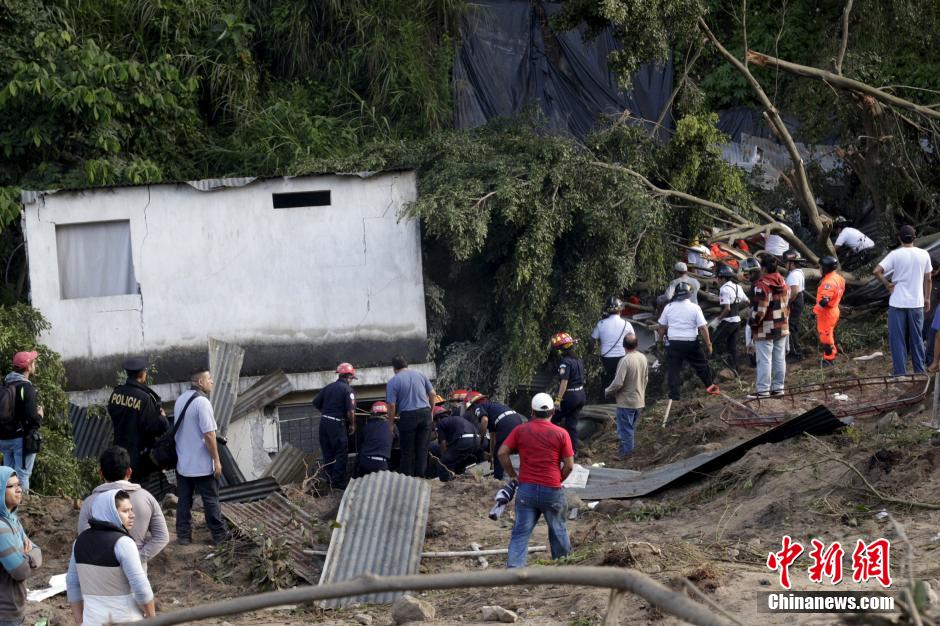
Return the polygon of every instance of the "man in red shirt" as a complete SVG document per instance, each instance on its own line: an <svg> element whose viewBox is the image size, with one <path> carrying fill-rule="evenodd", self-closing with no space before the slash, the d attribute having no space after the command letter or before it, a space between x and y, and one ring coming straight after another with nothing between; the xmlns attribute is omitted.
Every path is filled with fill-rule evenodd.
<svg viewBox="0 0 940 626"><path fill-rule="evenodd" d="M549 540L552 559L558 559L571 553L571 546L566 527L567 503L562 483L572 471L574 453L570 437L565 430L550 423L555 409L552 397L544 392L534 395L531 404L532 412L530 421L515 428L499 448L498 457L508 477L519 482L516 492L516 517L510 540L507 567L525 567L530 536L540 516L544 515L549 531ZM517 451L521 459L518 476L510 461L510 454Z"/></svg>

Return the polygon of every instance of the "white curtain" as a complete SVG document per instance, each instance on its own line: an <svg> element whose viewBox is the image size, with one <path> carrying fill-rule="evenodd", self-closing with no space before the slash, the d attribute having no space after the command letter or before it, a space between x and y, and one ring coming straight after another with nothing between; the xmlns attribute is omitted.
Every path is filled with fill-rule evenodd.
<svg viewBox="0 0 940 626"><path fill-rule="evenodd" d="M56 225L56 239L61 299L95 297L138 293L133 264L129 220L61 225Z"/></svg>

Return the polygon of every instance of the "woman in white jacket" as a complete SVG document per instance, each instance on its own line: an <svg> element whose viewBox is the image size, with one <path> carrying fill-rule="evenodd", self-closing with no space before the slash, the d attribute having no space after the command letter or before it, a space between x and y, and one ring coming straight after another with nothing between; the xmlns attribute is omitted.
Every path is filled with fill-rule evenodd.
<svg viewBox="0 0 940 626"><path fill-rule="evenodd" d="M76 624L80 626L97 626L114 622L137 621L155 614L154 596L136 545L127 532L133 527L134 516L129 494L122 490L111 490L100 494L93 503L89 528L80 534L74 544L67 575L67 594Z"/></svg>

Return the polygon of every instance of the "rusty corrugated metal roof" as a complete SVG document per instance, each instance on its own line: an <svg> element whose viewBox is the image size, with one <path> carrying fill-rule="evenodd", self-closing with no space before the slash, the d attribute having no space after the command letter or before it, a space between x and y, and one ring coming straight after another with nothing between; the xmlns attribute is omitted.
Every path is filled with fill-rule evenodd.
<svg viewBox="0 0 940 626"><path fill-rule="evenodd" d="M290 567L299 576L313 584L317 578L317 570L312 557L303 553L304 548L323 548L314 542L316 524L313 517L279 493L273 493L263 500L239 503L226 502L221 505L222 513L233 525L253 538L258 539L266 535L271 535L284 539L286 548L290 555Z"/></svg>
<svg viewBox="0 0 940 626"><path fill-rule="evenodd" d="M245 352L240 346L210 337L208 341L209 361L209 368L215 383L210 398L219 434L225 436L229 423L232 416L238 391L238 382Z"/></svg>
<svg viewBox="0 0 940 626"><path fill-rule="evenodd" d="M324 585L353 579L365 573L387 576L414 574L418 572L428 519L431 489L427 481L384 470L350 482L342 499L337 517L339 527L334 529L319 584ZM355 603L391 603L404 592L385 592L362 596L333 599L322 602L323 608L340 608Z"/></svg>
<svg viewBox="0 0 940 626"><path fill-rule="evenodd" d="M240 419L252 411L259 410L294 390L293 386L286 374L278 370L261 378L245 391L238 394L230 421L230 423Z"/></svg>
<svg viewBox="0 0 940 626"><path fill-rule="evenodd" d="M87 408L69 403L69 419L72 425L73 437L75 443L74 454L75 458L93 458L97 459L103 450L110 446L113 440L113 429L110 416L96 417L88 416Z"/></svg>
<svg viewBox="0 0 940 626"><path fill-rule="evenodd" d="M304 452L289 443L284 443L269 465L262 474L262 477L272 477L281 485L301 482L305 478L307 468Z"/></svg>

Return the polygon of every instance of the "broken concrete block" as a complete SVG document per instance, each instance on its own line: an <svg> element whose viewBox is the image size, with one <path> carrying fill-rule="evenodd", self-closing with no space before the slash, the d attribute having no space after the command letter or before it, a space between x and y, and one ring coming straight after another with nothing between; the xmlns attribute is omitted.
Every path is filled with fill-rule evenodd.
<svg viewBox="0 0 940 626"><path fill-rule="evenodd" d="M166 511L167 510L176 510L178 505L178 498L175 494L167 493L164 497L162 504L162 508Z"/></svg>
<svg viewBox="0 0 940 626"><path fill-rule="evenodd" d="M395 624L403 624L409 622L416 622L431 621L435 619L436 612L433 606L427 602L409 595L404 595L394 602L392 609L392 618Z"/></svg>
<svg viewBox="0 0 940 626"><path fill-rule="evenodd" d="M565 491L565 495L569 509L577 508L582 509L586 508L586 506L582 499L576 495L570 490L566 489Z"/></svg>
<svg viewBox="0 0 940 626"><path fill-rule="evenodd" d="M486 622L491 622L514 623L519 619L516 613L500 606L484 606L481 608L482 620Z"/></svg>
<svg viewBox="0 0 940 626"><path fill-rule="evenodd" d="M372 616L365 614L359 613L354 615L354 620L358 623L364 626L370 626L373 622Z"/></svg>
<svg viewBox="0 0 940 626"><path fill-rule="evenodd" d="M895 410L886 414L877 421L875 425L875 430L880 433L887 432L899 427L901 425L898 413Z"/></svg>

